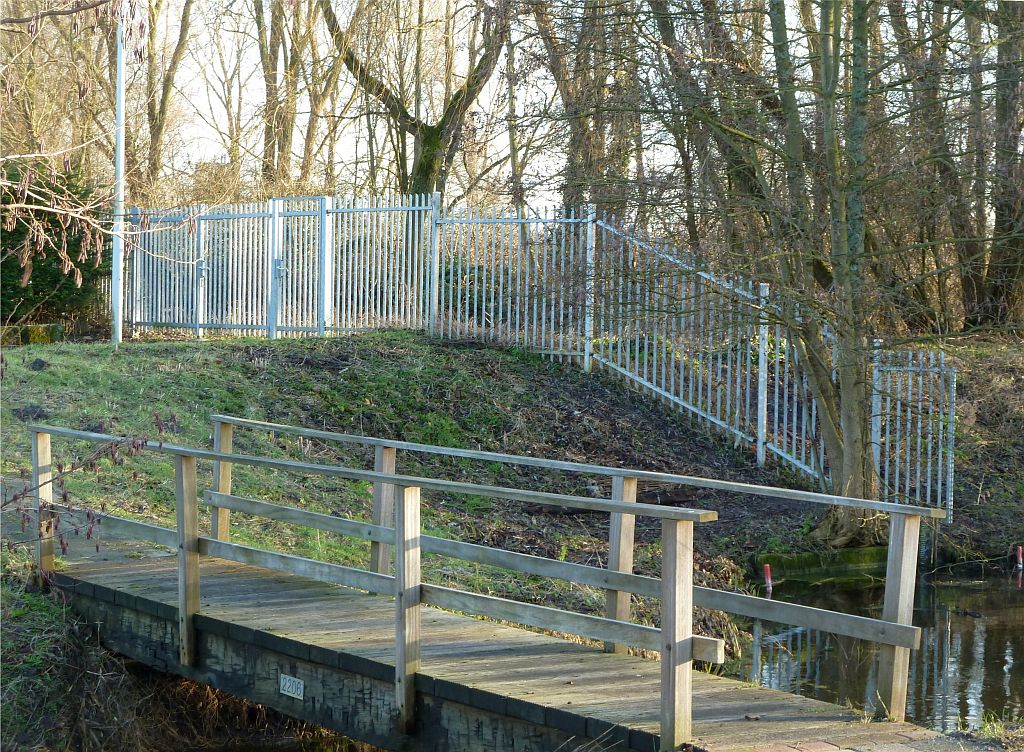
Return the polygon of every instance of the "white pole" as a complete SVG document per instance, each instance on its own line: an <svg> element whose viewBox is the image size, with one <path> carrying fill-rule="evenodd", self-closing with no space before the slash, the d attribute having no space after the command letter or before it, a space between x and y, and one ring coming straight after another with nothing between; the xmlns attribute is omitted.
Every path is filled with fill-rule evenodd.
<svg viewBox="0 0 1024 752"><path fill-rule="evenodd" d="M596 286L595 271L596 232L596 208L592 203L588 208L586 228L586 263L584 285L584 307L583 338L584 355L583 364L584 371L589 373L592 368L592 352L594 336L593 316L594 315Z"/></svg>
<svg viewBox="0 0 1024 752"><path fill-rule="evenodd" d="M124 256L124 174L125 156L124 145L125 123L125 89L123 35L123 21L119 12L118 16L116 48L115 117L115 162L114 213L111 280L112 328L111 340L116 350L122 339L122 308L124 296L123 264Z"/></svg>
<svg viewBox="0 0 1024 752"><path fill-rule="evenodd" d="M429 294L428 303L428 331L431 336L437 336L439 332L439 294L440 272L439 241L439 224L441 220L441 192L434 192L431 197L430 228Z"/></svg>
<svg viewBox="0 0 1024 752"><path fill-rule="evenodd" d="M766 458L768 382L768 324L765 310L767 303L769 291L769 284L760 282L758 301L759 312L758 333L758 371L756 458L758 466L764 466ZM778 348L778 341L774 344Z"/></svg>

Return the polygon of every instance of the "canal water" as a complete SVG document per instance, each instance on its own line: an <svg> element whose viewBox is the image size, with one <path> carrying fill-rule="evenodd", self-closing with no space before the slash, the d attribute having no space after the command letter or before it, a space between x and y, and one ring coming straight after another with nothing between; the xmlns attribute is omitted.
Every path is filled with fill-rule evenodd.
<svg viewBox="0 0 1024 752"><path fill-rule="evenodd" d="M908 720L944 732L979 727L985 717L1009 721L1024 718L1024 590L1017 575L976 581L919 582L915 597L914 624L923 629L921 649L911 652L907 714ZM876 648L870 643L825 633L762 622L747 625L757 637L754 644L731 672L751 682L875 713L877 673ZM883 586L825 584L814 586L777 584L772 598L861 615L880 617Z"/></svg>

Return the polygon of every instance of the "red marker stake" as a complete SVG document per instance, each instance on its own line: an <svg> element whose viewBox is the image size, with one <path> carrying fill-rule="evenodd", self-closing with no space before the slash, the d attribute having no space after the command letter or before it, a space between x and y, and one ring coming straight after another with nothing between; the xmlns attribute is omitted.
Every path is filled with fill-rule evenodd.
<svg viewBox="0 0 1024 752"><path fill-rule="evenodd" d="M770 565L771 564L765 563L763 567L767 595L770 599L772 592L773 586Z"/></svg>

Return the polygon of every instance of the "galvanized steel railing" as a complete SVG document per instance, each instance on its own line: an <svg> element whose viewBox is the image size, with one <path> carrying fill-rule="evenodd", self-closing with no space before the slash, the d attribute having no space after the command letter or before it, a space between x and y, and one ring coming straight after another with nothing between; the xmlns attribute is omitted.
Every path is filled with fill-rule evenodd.
<svg viewBox="0 0 1024 752"><path fill-rule="evenodd" d="M133 211L127 315L134 328L173 327L203 335L206 331L276 337L389 328L427 329L434 336L507 344L609 370L703 423L715 426L752 448L761 464L769 455L828 486L830 463L818 430L818 409L792 333L782 322L768 286L737 277L723 278L704 269L670 244L643 239L592 213L549 211L522 215L490 209L443 210L437 194L363 200L305 197L223 207ZM955 371L933 352L889 352L874 344L871 440L882 500L952 508Z"/></svg>

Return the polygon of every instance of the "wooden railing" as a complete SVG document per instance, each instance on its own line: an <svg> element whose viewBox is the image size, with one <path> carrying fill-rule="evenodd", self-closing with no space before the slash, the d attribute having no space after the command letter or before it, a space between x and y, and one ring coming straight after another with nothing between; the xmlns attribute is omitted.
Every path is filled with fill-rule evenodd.
<svg viewBox="0 0 1024 752"><path fill-rule="evenodd" d="M832 506L851 507L890 514L889 548L882 619L873 619L735 593L698 587L694 589L695 605L743 616L820 630L880 643L879 701L890 719L904 721L910 652L919 646L920 630L911 626L920 523L922 518L944 519L946 513L940 509L661 472L638 470L502 453L430 445L291 426L224 415L213 415L214 437L226 435L230 441L234 427L269 431L311 439L375 447L375 471L395 472L398 451L439 455L612 478L611 498L628 504L636 501L638 480L728 492L756 498L769 498ZM635 515L613 511L609 528L608 572L633 574ZM610 586L592 582L582 572L577 582L606 587L606 617L628 622L631 611L631 594L657 595L657 587L648 583L637 590L609 578ZM386 483L374 484L373 520L379 524L389 524L393 516L393 499ZM386 572L389 559L380 549L371 566L377 572ZM622 652L627 646L608 640L605 650Z"/></svg>
<svg viewBox="0 0 1024 752"><path fill-rule="evenodd" d="M195 662L194 616L199 610L199 556L205 555L288 572L377 593L392 593L396 599L396 691L400 725L407 731L413 720L412 676L420 669L420 607L431 605L605 641L607 645L640 647L660 651L662 660L662 749L676 749L691 738L690 673L693 659L720 663L724 658L724 641L691 633L694 605L829 631L882 643L886 682L882 696L892 716L903 715L909 649L918 646L921 631L910 624L920 514L935 510L893 506L893 532L883 620L873 619L693 586L693 524L716 520L715 512L636 503L636 479L686 479L702 483L726 483L670 475L317 432L218 416L213 450L147 442L146 450L171 455L175 462L176 528L172 529L107 515L104 521L134 536L178 548L180 661L187 666ZM610 547L619 547L619 556L610 555L608 568L571 563L421 534L420 490L467 494L612 514ZM421 582L420 551L603 588L609 595L609 613L598 617ZM398 448L613 476L613 499L592 498L397 474L394 462ZM333 476L374 484L374 522L368 523L232 495L229 484L233 465L269 468L309 475ZM228 529L231 510L371 541L374 547L367 570L231 543ZM231 425L241 425L365 443L379 448L374 471L231 453ZM36 562L41 573L53 569L53 528L51 508L51 436L101 443L125 441L123 437L45 426L33 426L33 474L39 525ZM661 579L632 574L633 520L639 515L661 519L663 556ZM210 536L200 535L196 462L201 459L214 462L213 487L202 498L212 508ZM661 627L655 628L630 621L631 594L661 598ZM764 495L807 494L803 492L727 483L730 491L742 487ZM396 547L394 575L386 566L390 546ZM878 502L826 497L873 508ZM384 524L391 503L395 523Z"/></svg>

